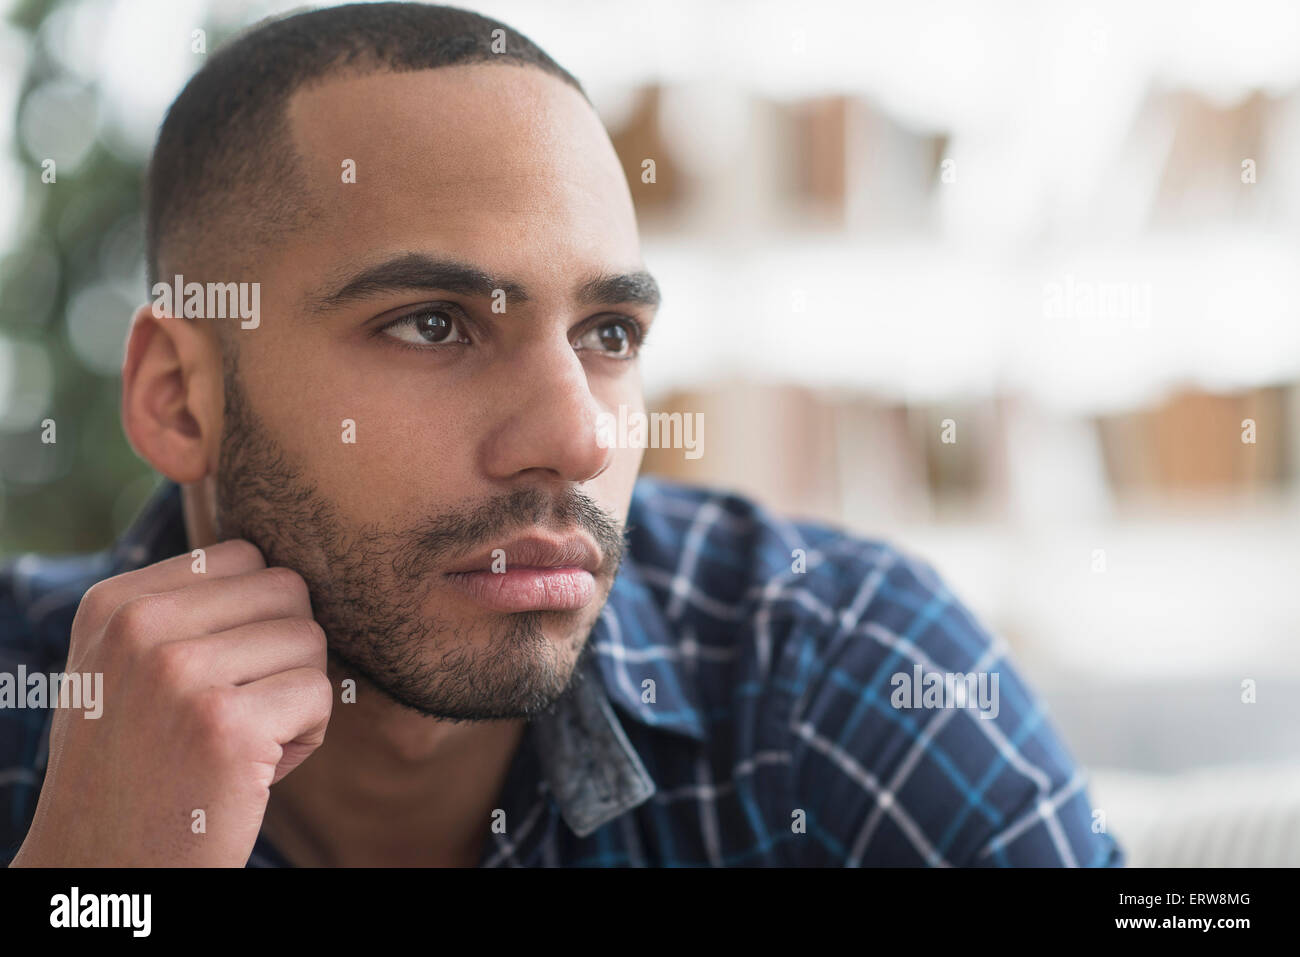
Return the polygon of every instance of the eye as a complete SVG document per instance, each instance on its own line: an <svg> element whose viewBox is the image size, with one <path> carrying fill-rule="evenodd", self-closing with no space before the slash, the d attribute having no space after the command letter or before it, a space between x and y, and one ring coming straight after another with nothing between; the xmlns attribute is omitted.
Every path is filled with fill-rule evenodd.
<svg viewBox="0 0 1300 957"><path fill-rule="evenodd" d="M448 303L425 306L394 321L383 327L382 332L407 344L418 347L425 346L442 346L470 341L463 331L463 321L458 307Z"/></svg>
<svg viewBox="0 0 1300 957"><path fill-rule="evenodd" d="M576 349L593 351L611 358L630 358L635 355L644 337L643 328L639 322L624 316L600 323L582 334L574 343Z"/></svg>

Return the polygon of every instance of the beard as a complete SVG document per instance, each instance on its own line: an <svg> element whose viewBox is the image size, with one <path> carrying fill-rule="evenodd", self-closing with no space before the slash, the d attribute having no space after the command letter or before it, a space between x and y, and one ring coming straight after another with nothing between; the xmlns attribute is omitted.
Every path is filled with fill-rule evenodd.
<svg viewBox="0 0 1300 957"><path fill-rule="evenodd" d="M244 538L259 547L268 566L292 567L308 584L314 617L326 634L330 660L399 704L430 717L456 722L528 718L546 710L569 691L591 651L586 642L625 553L622 526L575 486L560 494L526 486L463 508L441 511L404 526L348 525L337 506L319 492L268 433L241 392L234 369L226 367L225 414L217 483L217 523L219 539ZM587 531L601 551L602 565L595 577L604 594L589 612L539 611L509 614L487 613L470 620L438 616L429 602L447 560L505 538L512 530L540 526ZM547 637L547 625L566 635L559 643Z"/></svg>

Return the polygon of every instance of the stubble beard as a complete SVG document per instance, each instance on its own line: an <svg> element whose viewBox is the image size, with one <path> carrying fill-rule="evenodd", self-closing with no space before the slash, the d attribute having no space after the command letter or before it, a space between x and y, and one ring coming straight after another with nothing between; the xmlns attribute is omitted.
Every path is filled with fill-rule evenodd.
<svg viewBox="0 0 1300 957"><path fill-rule="evenodd" d="M264 428L238 384L238 373L226 364L226 400L218 479L218 526L220 539L244 538L259 547L267 564L294 568L308 584L314 617L326 633L330 659L340 673L373 687L397 703L427 716L455 722L530 718L552 707L580 678L592 653L587 639L623 557L624 543L621 525L576 488L559 498L535 487L524 487L462 510L443 512L403 527L348 527L335 504L320 494ZM507 538L511 530L549 524L557 528L583 528L595 540L605 559L596 581L602 597L582 612L486 613L470 622L437 616L429 603L445 558ZM544 625L565 633L561 641L548 638Z"/></svg>

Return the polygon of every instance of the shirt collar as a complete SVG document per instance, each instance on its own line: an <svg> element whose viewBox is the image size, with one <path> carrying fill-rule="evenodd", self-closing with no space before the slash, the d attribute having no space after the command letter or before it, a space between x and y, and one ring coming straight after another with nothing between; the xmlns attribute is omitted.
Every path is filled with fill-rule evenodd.
<svg viewBox="0 0 1300 957"><path fill-rule="evenodd" d="M142 567L190 551L184 522L180 487L172 481L163 481L151 494L127 530L117 539L112 548L110 562L116 574Z"/></svg>
<svg viewBox="0 0 1300 957"><path fill-rule="evenodd" d="M636 567L636 556L628 552L589 640L593 654L586 655L572 690L552 710L536 719L539 758L545 779L568 826L583 838L609 821L644 802L655 793L655 786L611 706L636 723L653 730L674 732L701 742L706 737L694 683L678 666L678 643L672 640L668 622ZM133 524L113 547L113 564L120 570L140 567L188 550L179 485L165 481L150 498Z"/></svg>
<svg viewBox="0 0 1300 957"><path fill-rule="evenodd" d="M678 670L666 620L635 567L635 562L625 559L602 613L589 639L590 656L586 655L573 691L536 722L545 776L567 825L581 838L653 796L656 787L610 705L634 721L653 730L674 732L702 741L705 735L693 686Z"/></svg>

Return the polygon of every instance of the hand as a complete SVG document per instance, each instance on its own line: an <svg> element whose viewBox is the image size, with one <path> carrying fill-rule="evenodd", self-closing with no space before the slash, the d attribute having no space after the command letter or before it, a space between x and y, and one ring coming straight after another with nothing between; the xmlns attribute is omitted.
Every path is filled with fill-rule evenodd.
<svg viewBox="0 0 1300 957"><path fill-rule="evenodd" d="M271 788L322 744L334 699L326 670L326 639L312 616L307 586L298 574L285 567L267 568L258 549L247 541L230 540L206 549L206 573L195 573L189 554L99 582L84 595L73 623L66 672L103 673L102 715L92 720L79 710L56 709L52 721L47 769L34 820L12 866L245 866L259 834Z"/></svg>

